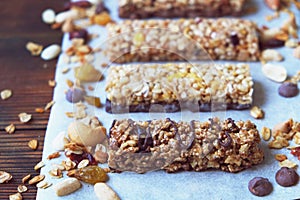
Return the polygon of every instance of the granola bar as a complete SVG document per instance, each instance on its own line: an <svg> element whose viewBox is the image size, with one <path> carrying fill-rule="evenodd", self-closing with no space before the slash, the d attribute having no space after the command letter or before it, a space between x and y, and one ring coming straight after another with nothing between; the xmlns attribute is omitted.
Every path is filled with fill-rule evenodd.
<svg viewBox="0 0 300 200"><path fill-rule="evenodd" d="M108 34L108 38L104 52L111 62L122 63L136 61L164 61L187 60L227 60L250 61L255 61L259 59L260 52L258 42L258 38L256 30L256 24L248 20L229 18L207 19L198 18L194 19L166 20L127 20L123 21L118 24L111 24L107 25Z"/></svg>
<svg viewBox="0 0 300 200"><path fill-rule="evenodd" d="M119 171L134 171L140 173L144 173L148 171L163 169L169 172L176 172L181 170L190 171L202 171L208 169L218 169L230 172L237 172L249 168L254 165L261 163L264 157L263 151L259 148L260 138L258 131L253 123L249 121L241 121L235 122L230 118L224 121L220 121L217 117L206 122L194 121L190 122L175 122L169 119L146 121L135 121L128 119L114 121L110 130L110 144L108 165L112 169Z"/></svg>
<svg viewBox="0 0 300 200"><path fill-rule="evenodd" d="M149 0L119 0L119 16L123 18L130 18L134 19L138 18L161 17L171 18L174 17L200 17L198 16L207 17L219 17L229 15L237 16L241 14L245 0L222 0L224 1L216 0L155 0L157 1Z"/></svg>
<svg viewBox="0 0 300 200"><path fill-rule="evenodd" d="M109 68L105 89L107 93L106 107L106 111L110 113L143 112L176 112L185 109L195 112L228 109L234 109L239 110L249 108L252 103L253 83L248 64L243 63L218 65L216 64L203 64L179 63L157 64L154 63L150 64L134 64L114 65Z"/></svg>

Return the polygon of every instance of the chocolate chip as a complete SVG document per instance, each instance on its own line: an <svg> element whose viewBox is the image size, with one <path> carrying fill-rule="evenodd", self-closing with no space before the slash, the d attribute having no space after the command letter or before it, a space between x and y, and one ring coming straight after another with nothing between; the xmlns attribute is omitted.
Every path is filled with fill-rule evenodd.
<svg viewBox="0 0 300 200"><path fill-rule="evenodd" d="M71 88L67 91L66 96L66 98L69 102L74 103L76 103L80 101L84 100L84 96L85 94L83 90L79 88Z"/></svg>
<svg viewBox="0 0 300 200"><path fill-rule="evenodd" d="M239 38L236 32L232 32L230 35L230 39L231 43L235 46L239 44Z"/></svg>
<svg viewBox="0 0 300 200"><path fill-rule="evenodd" d="M108 12L109 14L109 11L105 6L103 2L101 2L97 5L96 10L96 14L99 14L103 12Z"/></svg>
<svg viewBox="0 0 300 200"><path fill-rule="evenodd" d="M275 176L276 182L280 185L284 187L287 187L292 186L297 184L299 179L299 176L296 171L292 168L283 167L279 170L278 170Z"/></svg>
<svg viewBox="0 0 300 200"><path fill-rule="evenodd" d="M80 38L84 40L86 42L88 38L88 32L84 29L79 29L81 30L77 30L69 33L69 38L70 40L74 38Z"/></svg>
<svg viewBox="0 0 300 200"><path fill-rule="evenodd" d="M279 95L283 96L284 97L293 97L297 95L299 91L297 84L290 82L285 82L279 87L278 91Z"/></svg>
<svg viewBox="0 0 300 200"><path fill-rule="evenodd" d="M256 177L249 181L248 186L249 191L253 194L257 196L265 196L271 193L273 189L273 187L272 185L267 178L260 177Z"/></svg>

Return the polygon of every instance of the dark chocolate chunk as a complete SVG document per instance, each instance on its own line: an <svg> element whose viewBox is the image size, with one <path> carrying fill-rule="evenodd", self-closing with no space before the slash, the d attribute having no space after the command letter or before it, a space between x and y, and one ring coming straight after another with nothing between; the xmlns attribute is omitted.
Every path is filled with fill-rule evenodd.
<svg viewBox="0 0 300 200"><path fill-rule="evenodd" d="M287 187L292 186L297 184L299 179L299 176L296 171L292 168L283 167L279 170L278 170L275 176L276 182L280 185L284 187Z"/></svg>
<svg viewBox="0 0 300 200"><path fill-rule="evenodd" d="M267 178L260 177L256 177L249 181L248 186L249 191L253 194L257 196L265 196L271 193L273 189L273 187L272 185Z"/></svg>
<svg viewBox="0 0 300 200"><path fill-rule="evenodd" d="M279 95L280 95L284 97L292 97L296 96L299 92L299 88L298 88L297 84L290 82L285 82L279 87L278 91Z"/></svg>
<svg viewBox="0 0 300 200"><path fill-rule="evenodd" d="M66 97L67 101L71 102L72 103L76 103L85 99L84 98L85 93L82 89L74 87L72 88L70 88L66 93Z"/></svg>
<svg viewBox="0 0 300 200"><path fill-rule="evenodd" d="M239 45L239 38L236 32L232 32L230 36L230 40L233 45L235 46Z"/></svg>
<svg viewBox="0 0 300 200"><path fill-rule="evenodd" d="M108 12L109 14L109 11L106 6L105 6L103 2L101 2L97 5L96 9L95 13L96 11L96 15L97 14L104 12Z"/></svg>
<svg viewBox="0 0 300 200"><path fill-rule="evenodd" d="M219 144L224 147L227 148L231 145L232 141L232 139L230 135L227 131L224 132L225 138L223 137L218 139Z"/></svg>
<svg viewBox="0 0 300 200"><path fill-rule="evenodd" d="M70 40L74 38L80 38L84 40L86 42L88 38L88 32L84 29L79 29L81 30L77 30L69 33L69 38Z"/></svg>

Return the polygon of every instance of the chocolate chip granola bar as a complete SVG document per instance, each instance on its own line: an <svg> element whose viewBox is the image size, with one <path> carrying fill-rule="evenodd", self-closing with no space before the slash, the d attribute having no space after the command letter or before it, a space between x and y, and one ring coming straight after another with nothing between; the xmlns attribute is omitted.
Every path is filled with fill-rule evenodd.
<svg viewBox="0 0 300 200"><path fill-rule="evenodd" d="M216 0L154 0L119 0L119 16L123 18L131 18L133 19L138 18L161 17L171 18L174 17L200 17L198 16L207 17L219 17L227 15L231 15L236 16L241 14L245 0L222 0L224 1Z"/></svg>
<svg viewBox="0 0 300 200"><path fill-rule="evenodd" d="M206 122L195 121L187 122L175 122L168 118L163 120L141 121L134 121L130 119L119 120L115 120L110 129L109 136L110 144L108 165L112 169L119 171L134 171L140 173L144 173L148 171L163 169L169 172L176 172L182 170L202 171L209 169L218 169L230 172L238 172L257 164L261 163L264 157L263 151L259 148L260 138L258 131L253 123L249 121L241 121L235 122L230 118L222 122L218 118L210 119Z"/></svg>

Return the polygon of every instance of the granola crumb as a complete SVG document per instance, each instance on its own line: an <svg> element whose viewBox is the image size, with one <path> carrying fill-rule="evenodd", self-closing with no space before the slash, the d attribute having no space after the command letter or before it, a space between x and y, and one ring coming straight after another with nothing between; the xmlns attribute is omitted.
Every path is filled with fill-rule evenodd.
<svg viewBox="0 0 300 200"><path fill-rule="evenodd" d="M21 113L17 116L19 116L20 122L25 123L29 122L32 118L32 115L30 114L28 114L24 112L25 113Z"/></svg>
<svg viewBox="0 0 300 200"><path fill-rule="evenodd" d="M48 85L51 87L55 87L56 85L56 81L54 80L48 80Z"/></svg>
<svg viewBox="0 0 300 200"><path fill-rule="evenodd" d="M14 124L11 124L5 127L5 131L9 134L11 134L15 132L15 128L16 128Z"/></svg>
<svg viewBox="0 0 300 200"><path fill-rule="evenodd" d="M1 95L1 99L4 100L9 99L12 95L12 90L8 89L4 89L6 90L2 90L0 94Z"/></svg>

